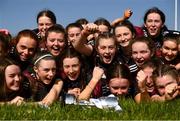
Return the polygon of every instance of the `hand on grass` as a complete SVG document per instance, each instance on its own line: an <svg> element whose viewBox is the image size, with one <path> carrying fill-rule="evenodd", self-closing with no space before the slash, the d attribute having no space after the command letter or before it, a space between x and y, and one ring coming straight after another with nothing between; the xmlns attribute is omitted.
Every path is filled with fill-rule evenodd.
<svg viewBox="0 0 180 121"><path fill-rule="evenodd" d="M9 102L9 104L16 104L18 106L22 104L23 102L24 104L24 98L23 98L19 96L16 97Z"/></svg>

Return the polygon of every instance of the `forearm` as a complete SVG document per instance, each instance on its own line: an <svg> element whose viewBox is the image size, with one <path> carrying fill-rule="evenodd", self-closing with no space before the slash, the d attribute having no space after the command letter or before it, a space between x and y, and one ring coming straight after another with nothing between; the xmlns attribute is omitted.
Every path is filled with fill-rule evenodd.
<svg viewBox="0 0 180 121"><path fill-rule="evenodd" d="M146 90L142 92L141 92L136 95L134 99L135 99L135 102L139 104L139 103L143 102L147 102L152 100L151 99L147 91Z"/></svg>
<svg viewBox="0 0 180 121"><path fill-rule="evenodd" d="M121 22L126 21L124 20L129 19L129 16L130 18L132 14L132 10L130 9L126 9L124 12L124 13L123 17L118 18L114 20L111 24L112 27L114 27Z"/></svg>
<svg viewBox="0 0 180 121"><path fill-rule="evenodd" d="M54 101L58 98L58 94L60 94L56 91L58 90L52 89L51 90L45 98L46 99L48 99Z"/></svg>
<svg viewBox="0 0 180 121"><path fill-rule="evenodd" d="M88 100L90 97L93 91L96 86L96 85L98 82L98 80L92 79L85 88L80 94L78 97L78 100Z"/></svg>
<svg viewBox="0 0 180 121"><path fill-rule="evenodd" d="M114 20L111 24L112 27L114 27L119 23L123 22L123 21L127 19L124 17L120 17L122 18L118 18Z"/></svg>
<svg viewBox="0 0 180 121"><path fill-rule="evenodd" d="M57 80L56 83L55 83L50 91L45 97L42 101L43 102L48 104L48 105L53 103L54 101L58 99L59 95L63 85L63 82L61 80Z"/></svg>
<svg viewBox="0 0 180 121"><path fill-rule="evenodd" d="M78 39L72 42L71 42L73 46L78 52L83 54L87 56L90 56L92 52L93 49L92 46L87 44L87 37L89 34L84 30L82 30L81 34L81 38Z"/></svg>

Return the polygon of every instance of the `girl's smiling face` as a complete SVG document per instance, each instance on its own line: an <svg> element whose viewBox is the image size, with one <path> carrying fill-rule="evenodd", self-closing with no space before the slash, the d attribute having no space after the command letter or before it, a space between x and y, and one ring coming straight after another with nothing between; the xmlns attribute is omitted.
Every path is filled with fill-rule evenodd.
<svg viewBox="0 0 180 121"><path fill-rule="evenodd" d="M16 65L9 65L5 70L5 77L7 90L11 92L12 91L18 91L20 87L20 84L22 80L22 77L20 68Z"/></svg>
<svg viewBox="0 0 180 121"><path fill-rule="evenodd" d="M115 30L115 35L118 42L122 47L127 47L129 44L131 39L132 40L133 39L133 35L131 31L129 30L130 29L125 26L119 26L121 27L117 27Z"/></svg>
<svg viewBox="0 0 180 121"><path fill-rule="evenodd" d="M40 61L38 65L34 67L34 70L36 73L37 78L46 84L50 84L56 73L56 64L55 60L47 60L44 59L40 60Z"/></svg>
<svg viewBox="0 0 180 121"><path fill-rule="evenodd" d="M110 90L112 94L116 94L114 95L120 96L128 94L129 85L130 85L128 80L123 78L114 78L110 80L109 85Z"/></svg>
<svg viewBox="0 0 180 121"><path fill-rule="evenodd" d="M79 59L76 57L68 58L70 57L63 59L63 69L65 74L71 81L75 81L79 76L80 75L80 71L81 65Z"/></svg>
<svg viewBox="0 0 180 121"><path fill-rule="evenodd" d="M162 52L162 56L168 61L171 61L177 57L178 53L178 44L173 41L169 40L167 40L163 42L162 49L161 48Z"/></svg>
<svg viewBox="0 0 180 121"><path fill-rule="evenodd" d="M152 55L151 51L146 43L142 42L135 42L134 44L133 42L132 49L132 57L137 65L140 67L144 62L150 59Z"/></svg>
<svg viewBox="0 0 180 121"><path fill-rule="evenodd" d="M113 38L104 39L106 38L102 39L100 39L99 42L99 46L98 44L97 50L100 56L100 59L106 64L110 64L114 58L116 52L116 48L115 41L114 42Z"/></svg>

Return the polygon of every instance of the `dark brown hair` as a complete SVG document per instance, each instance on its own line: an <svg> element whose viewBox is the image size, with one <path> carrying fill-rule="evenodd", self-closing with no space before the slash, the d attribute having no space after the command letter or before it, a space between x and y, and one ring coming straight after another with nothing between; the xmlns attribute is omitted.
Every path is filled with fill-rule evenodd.
<svg viewBox="0 0 180 121"><path fill-rule="evenodd" d="M5 72L6 68L11 65L17 65L18 67L17 63L16 63L12 60L11 60L8 58L2 58L4 59L0 59L0 100L2 97L6 97L7 92L6 91L6 85Z"/></svg>
<svg viewBox="0 0 180 121"><path fill-rule="evenodd" d="M131 81L131 76L129 68L125 65L123 64L116 64L118 65L113 65L110 70L108 76L109 79L116 78L122 78L127 79L130 83Z"/></svg>
<svg viewBox="0 0 180 121"><path fill-rule="evenodd" d="M95 24L99 26L100 25L104 25L108 27L109 33L111 30L111 26L109 22L109 21L104 18L98 18L98 19L94 21L94 25Z"/></svg>
<svg viewBox="0 0 180 121"><path fill-rule="evenodd" d="M161 77L167 75L169 75L178 82L177 83L179 82L179 77L178 72L175 67L169 66L171 65L162 64L164 65L159 66L153 73L153 78L154 82L157 78L157 77Z"/></svg>
<svg viewBox="0 0 180 121"><path fill-rule="evenodd" d="M114 35L115 33L116 28L124 26L128 28L131 32L135 39L136 35L136 31L132 23L128 20L124 20L124 21L116 25L113 29Z"/></svg>
<svg viewBox="0 0 180 121"><path fill-rule="evenodd" d="M115 34L109 33L102 33L104 34L100 34L95 42L95 49L96 47L96 50L99 45L100 40L103 39L107 39L111 38L115 41L114 42L117 49L118 42L117 44L116 37L113 35Z"/></svg>
<svg viewBox="0 0 180 121"><path fill-rule="evenodd" d="M50 10L47 9L40 11L37 16L37 20L36 20L38 24L38 19L43 16L45 16L51 19L51 22L54 24L56 24L56 18L55 14Z"/></svg>
<svg viewBox="0 0 180 121"><path fill-rule="evenodd" d="M131 41L130 42L131 52L132 50L132 45L137 42L141 42L146 44L151 52L151 54L153 54L154 56L155 50L155 45L152 39L148 37L140 36L142 37L138 37L134 39Z"/></svg>

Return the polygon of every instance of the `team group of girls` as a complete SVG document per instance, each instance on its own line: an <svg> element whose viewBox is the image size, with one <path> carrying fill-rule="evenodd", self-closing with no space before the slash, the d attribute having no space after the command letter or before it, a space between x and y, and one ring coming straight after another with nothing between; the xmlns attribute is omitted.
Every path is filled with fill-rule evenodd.
<svg viewBox="0 0 180 121"><path fill-rule="evenodd" d="M19 32L16 37L11 37L10 33L4 29L0 29L0 104L15 104L19 105L23 103L33 102L39 104L50 105L61 97L64 100L66 94L73 94L77 100L88 100L91 98L97 98L113 94L121 98L133 98L138 103L145 101L166 101L175 99L180 97L180 32L176 31L168 30L165 24L165 16L163 12L157 8L154 7L147 10L144 16L144 24L142 28L134 25L128 20L132 13L129 9L124 12L124 16L115 20L111 23L103 18L99 18L93 23L88 22L85 18L81 19L69 24L65 28L61 25L56 23L56 16L51 10L42 10L37 16L37 20L38 28L33 30L25 29Z"/></svg>

